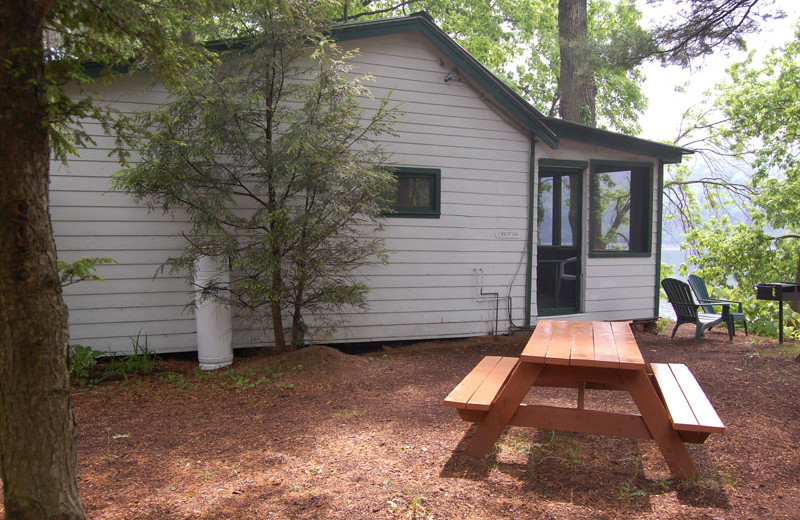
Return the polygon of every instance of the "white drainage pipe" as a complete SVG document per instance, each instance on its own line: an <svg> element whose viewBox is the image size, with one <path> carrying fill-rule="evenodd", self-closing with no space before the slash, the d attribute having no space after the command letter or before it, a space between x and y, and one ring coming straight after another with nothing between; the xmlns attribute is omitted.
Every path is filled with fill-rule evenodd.
<svg viewBox="0 0 800 520"><path fill-rule="evenodd" d="M210 257L199 257L195 264L194 282L195 286L196 318L196 329L199 366L201 370L214 370L232 364L233 359L232 340L232 323L230 306L225 304L228 294L229 275L227 267ZM208 296L208 291L215 291L220 298Z"/></svg>

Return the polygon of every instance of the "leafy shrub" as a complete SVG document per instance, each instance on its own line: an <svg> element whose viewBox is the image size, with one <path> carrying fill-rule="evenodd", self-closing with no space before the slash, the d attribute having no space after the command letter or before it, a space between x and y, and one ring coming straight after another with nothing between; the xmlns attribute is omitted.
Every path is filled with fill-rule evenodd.
<svg viewBox="0 0 800 520"><path fill-rule="evenodd" d="M712 286L708 286L711 298L720 298L741 301L744 312L748 322L748 332L762 337L779 338L779 311L777 302L760 300L755 299L755 289L743 290L741 286L722 290ZM796 313L789 308L788 304L784 303L784 337L788 339L800 340L800 314Z"/></svg>
<svg viewBox="0 0 800 520"><path fill-rule="evenodd" d="M150 348L147 336L144 337L144 343L140 343L141 335L141 330L135 338L131 338L133 353L123 359L126 366L127 373L131 373L146 374L151 372L156 358L154 351Z"/></svg>
<svg viewBox="0 0 800 520"><path fill-rule="evenodd" d="M70 378L82 386L98 384L105 381L116 379L126 379L132 374L146 374L152 371L156 357L154 351L150 348L146 335L142 343L141 335L137 334L136 338L131 338L133 353L125 356L116 356L108 352L97 351L90 347L76 346L70 348Z"/></svg>
<svg viewBox="0 0 800 520"><path fill-rule="evenodd" d="M104 279L96 274L97 266L107 264L118 264L119 262L112 258L83 257L73 262L68 262L57 259L57 267L59 275L59 279L62 287L87 280L94 280L101 281Z"/></svg>
<svg viewBox="0 0 800 520"><path fill-rule="evenodd" d="M75 345L70 347L69 356L69 375L72 380L78 382L82 387L91 382L90 377L97 363L98 359L105 354L86 346Z"/></svg>

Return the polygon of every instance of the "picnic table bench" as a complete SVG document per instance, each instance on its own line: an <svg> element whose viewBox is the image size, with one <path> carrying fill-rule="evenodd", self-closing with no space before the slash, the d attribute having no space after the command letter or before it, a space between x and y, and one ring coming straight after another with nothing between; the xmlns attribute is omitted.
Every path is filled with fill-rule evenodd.
<svg viewBox="0 0 800 520"><path fill-rule="evenodd" d="M545 321L537 326L520 357L485 356L444 400L444 405L457 409L462 420L481 423L466 449L467 453L479 457L486 454L508 425L631 437L655 440L673 473L680 478L696 478L697 470L682 442L702 443L712 433L723 433L726 429L699 384L685 365L652 363L645 365L628 323ZM621 413L584 409L584 393L586 389L629 391L640 413ZM578 388L577 406L573 408L522 403L533 386Z"/></svg>

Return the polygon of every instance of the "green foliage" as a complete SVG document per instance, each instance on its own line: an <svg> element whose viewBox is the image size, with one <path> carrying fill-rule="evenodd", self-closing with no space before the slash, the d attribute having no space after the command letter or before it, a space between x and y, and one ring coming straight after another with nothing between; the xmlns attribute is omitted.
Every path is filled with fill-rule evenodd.
<svg viewBox="0 0 800 520"><path fill-rule="evenodd" d="M742 301L744 312L748 320L748 332L758 336L775 338L779 337L778 302L756 300L754 289L747 286L741 286L728 290L724 290L714 287L710 288L710 296L715 297ZM788 306L784 304L784 338L800 340L800 314L791 310Z"/></svg>
<svg viewBox="0 0 800 520"><path fill-rule="evenodd" d="M655 329L657 334L663 334L667 332L671 327L671 323L668 319L664 318L657 318L655 325ZM661 291L663 295L663 288ZM664 296L662 297L665 299L667 298Z"/></svg>
<svg viewBox="0 0 800 520"><path fill-rule="evenodd" d="M93 386L109 380L127 380L131 374L146 374L152 371L156 357L154 351L150 348L146 335L142 343L141 334L137 334L136 338L131 338L133 353L125 356L116 356L108 352L98 351L86 346L70 346L69 370L70 378L82 386Z"/></svg>
<svg viewBox="0 0 800 520"><path fill-rule="evenodd" d="M97 351L87 346L74 345L69 348L69 376L71 380L76 382L82 386L85 386L90 383L90 378L99 358L105 354Z"/></svg>
<svg viewBox="0 0 800 520"><path fill-rule="evenodd" d="M565 466L578 466L581 462L580 452L581 448L573 434L551 430L549 439L545 442L532 442L521 437L508 436L501 445L501 449L509 451L514 454L525 455L529 457L529 473L534 474L537 467L547 461L556 461Z"/></svg>
<svg viewBox="0 0 800 520"><path fill-rule="evenodd" d="M90 280L103 281L102 277L96 274L97 266L111 264L117 265L119 262L112 258L83 257L73 262L68 262L57 259L57 266L60 282L63 287L86 280Z"/></svg>
<svg viewBox="0 0 800 520"><path fill-rule="evenodd" d="M156 358L155 353L149 346L148 338L145 334L143 343L141 340L141 330L135 338L131 338L131 342L133 354L123 357L123 363L125 368L123 373L128 374L134 373L139 374L146 374L152 371L154 362Z"/></svg>
<svg viewBox="0 0 800 520"><path fill-rule="evenodd" d="M715 87L712 105L695 117L694 129L712 130L705 139L706 147L745 163L753 170L751 178L734 182L722 172L712 178L693 179L686 170L679 171L667 184L664 197L672 207L677 208L686 230L685 249L689 251L688 262L698 266L697 271L710 285L718 287L720 297L743 301L752 333L777 337L777 311L774 303L755 301L753 286L762 282L783 282L795 280L800 254L800 210L797 201L800 196L800 49L800 42L796 39L770 53L762 65L756 66L752 56L730 68L728 81ZM795 336L796 315L786 309L786 334L791 337ZM745 215L728 216L733 206L742 211ZM686 265L681 267L682 274L688 274Z"/></svg>
<svg viewBox="0 0 800 520"><path fill-rule="evenodd" d="M412 493L412 491L406 486L404 496L398 496L387 500L387 505L391 514L403 513L404 517L414 520L429 518L433 518L433 512L422 505L427 500L425 496Z"/></svg>
<svg viewBox="0 0 800 520"><path fill-rule="evenodd" d="M591 53L597 88L597 106L598 126L615 130L630 135L637 135L640 130L638 119L647 107L647 100L641 88L645 78L637 67L641 61L639 57L650 44L649 34L640 26L642 15L632 0L626 0L615 2L605 1L589 1L587 17L588 21L588 30L592 43Z"/></svg>
<svg viewBox="0 0 800 520"><path fill-rule="evenodd" d="M334 326L343 306L363 306L368 287L353 277L353 269L369 261L384 261L384 243L370 234L394 192L394 175L382 166L388 157L376 139L390 132L395 116L388 99L374 100L365 84L370 78L351 75L350 53L344 54L321 34L326 24L311 7L296 3L291 18L279 12L254 12L247 18L252 36L221 55L222 65L198 73L196 80L177 93L175 101L144 117L142 122L150 131L148 140L141 145L142 163L123 171L114 178L115 187L133 194L139 200L165 211L186 211L191 219L188 245L180 257L170 259L168 266L175 270L190 270L195 259L202 255L227 260L238 277L231 280L232 302L263 316L265 308L271 315L276 345L283 347L283 317L291 316L292 346L296 347L304 330L303 312L315 313L315 326Z"/></svg>
<svg viewBox="0 0 800 520"><path fill-rule="evenodd" d="M654 22L652 55L664 61L686 66L695 58L731 47L742 49L745 45L743 36L756 30L760 22L767 22L772 18L780 18L783 14L773 3L756 0L721 0L717 1L699 0L649 0L648 4L660 7L664 4L669 4L668 8L660 12L664 14Z"/></svg>
<svg viewBox="0 0 800 520"><path fill-rule="evenodd" d="M751 290L757 283L772 281L787 281L793 279L798 253L796 244L791 241L774 241L763 227L743 222L732 222L727 216L722 218L709 220L686 234L687 243L682 247L687 248L690 242L698 252L687 257L687 262L698 266L697 271L708 283L723 287L743 286ZM683 275L689 274L685 265L680 268Z"/></svg>
<svg viewBox="0 0 800 520"><path fill-rule="evenodd" d="M796 38L782 47L771 52L760 67L754 66L752 56L743 62L734 65L729 69L730 81L718 87L716 104L728 120L717 131L734 152L747 154L754 171L753 182L760 191L754 202L762 212L767 223L777 229L788 229L796 234L800 220L800 207L797 203L800 191L800 97L800 28Z"/></svg>
<svg viewBox="0 0 800 520"><path fill-rule="evenodd" d="M635 484L628 482L624 482L618 494L617 499L621 501L625 501L630 502L634 501L638 498L642 498L648 496L647 492L643 490L638 488Z"/></svg>
<svg viewBox="0 0 800 520"><path fill-rule="evenodd" d="M755 299L755 285L762 282L792 281L798 259L798 246L794 240L775 241L761 226L742 222L734 223L724 217L717 220L711 220L687 233L686 238L698 252L687 256L687 262L699 266L692 271L705 279L711 296L743 302L743 310L748 320L748 330L755 335L778 338L778 312L775 302L760 301ZM800 338L800 316L785 305L784 312L784 336L791 338ZM684 264L680 270L683 275L690 274ZM687 242L683 247L689 247Z"/></svg>
<svg viewBox="0 0 800 520"><path fill-rule="evenodd" d="M197 31L209 37L217 33L214 14L231 8L230 0L166 0L155 3L147 3L136 0L101 0L94 2L55 2L49 10L44 25L46 47L42 58L45 68L44 80L40 86L47 113L53 151L56 159L64 161L80 147L95 144L90 134L84 130L83 123L88 120L97 120L110 135L130 127L131 121L128 115L99 103L93 91L98 75L108 83L114 74L146 68L157 71L166 83L176 86L195 65L213 60L213 55L203 46L195 43L193 36ZM120 158L124 160L127 155L123 153ZM67 84L74 88L65 90Z"/></svg>
<svg viewBox="0 0 800 520"><path fill-rule="evenodd" d="M744 284L731 287L729 284L710 283L706 275L717 271L717 266L713 264L710 269L701 268L693 271L706 279L710 297L742 302L742 309L748 321L748 332L757 336L779 338L778 302L756 300L753 285ZM800 314L793 311L785 304L784 309L784 338L800 340ZM747 270L746 266L743 271Z"/></svg>
<svg viewBox="0 0 800 520"><path fill-rule="evenodd" d="M294 384L286 380L286 371L279 367L274 368L266 364L262 369L237 369L233 367L212 371L205 371L195 368L194 373L188 377L183 374L172 372L165 372L158 375L159 379L173 384L180 390L205 388L214 390L221 389L238 390L245 391L264 386L273 387L274 391L294 389ZM289 368L290 371L303 371L302 365L297 365Z"/></svg>

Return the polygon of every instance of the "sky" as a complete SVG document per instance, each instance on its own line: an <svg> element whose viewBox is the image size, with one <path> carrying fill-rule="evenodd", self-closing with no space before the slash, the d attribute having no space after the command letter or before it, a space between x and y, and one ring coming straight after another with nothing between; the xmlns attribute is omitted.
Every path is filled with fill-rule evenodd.
<svg viewBox="0 0 800 520"><path fill-rule="evenodd" d="M649 107L640 120L642 130L640 137L657 141L674 139L680 126L681 116L685 110L701 101L703 92L727 77L725 71L730 64L743 60L746 53L733 51L713 55L700 62L690 71L676 66L662 67L658 64L649 63L644 66L645 78L644 91L649 100ZM786 19L769 21L767 25L762 25L760 33L747 36L748 48L756 51L758 56L763 56L770 48L781 45L791 39L800 16L800 0L776 0L774 4L787 14ZM683 85L686 90L683 94L674 90ZM645 17L654 15L644 7Z"/></svg>

